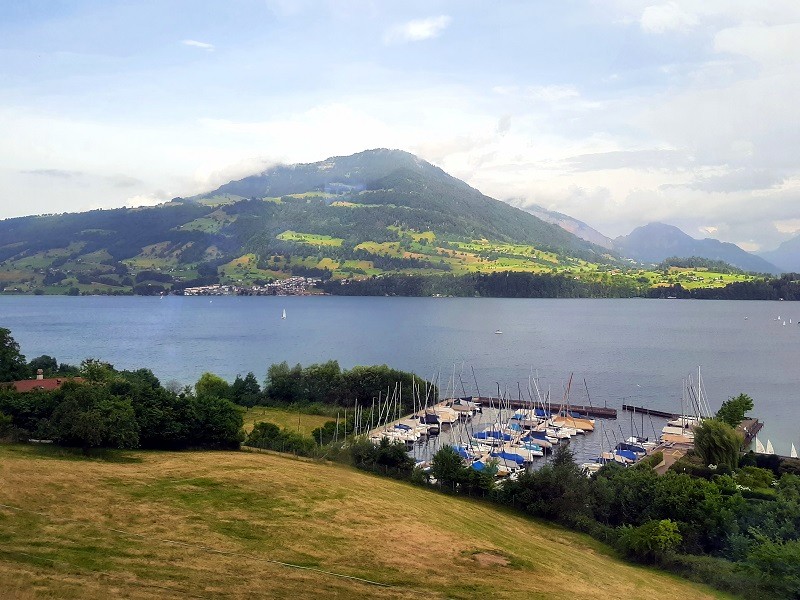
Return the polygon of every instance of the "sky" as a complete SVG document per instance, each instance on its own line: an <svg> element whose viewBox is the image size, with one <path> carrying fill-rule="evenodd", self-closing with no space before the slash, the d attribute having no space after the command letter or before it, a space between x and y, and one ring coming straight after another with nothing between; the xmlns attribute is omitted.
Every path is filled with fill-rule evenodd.
<svg viewBox="0 0 800 600"><path fill-rule="evenodd" d="M493 197L523 207L532 203L576 217L613 238L654 220L676 225L694 237L713 237L753 251L768 250L800 232L800 3L796 0L671 0L533 1L245 0L209 1L34 0L0 3L0 218L160 203L173 197L197 194L279 163L311 162L372 148L396 148L415 153Z"/></svg>

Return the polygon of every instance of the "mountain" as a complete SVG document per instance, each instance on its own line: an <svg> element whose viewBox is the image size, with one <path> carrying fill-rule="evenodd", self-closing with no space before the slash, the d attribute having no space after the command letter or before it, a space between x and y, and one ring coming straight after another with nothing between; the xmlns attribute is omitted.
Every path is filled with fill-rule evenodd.
<svg viewBox="0 0 800 600"><path fill-rule="evenodd" d="M318 194L330 203L349 202L363 208L381 208L378 220L385 220L387 210L399 225L459 237L535 244L549 249L599 255L604 251L555 226L507 204L489 197L431 164L409 153L397 150L375 149L348 156L334 157L315 163L276 166L256 175L230 182L211 192L192 199L197 200L230 196L242 198L278 198L299 194Z"/></svg>
<svg viewBox="0 0 800 600"><path fill-rule="evenodd" d="M708 238L700 240L691 237L676 227L660 223L651 223L634 229L628 236L620 236L614 240L614 248L623 255L641 262L658 263L670 257L698 257L725 262L746 271L764 273L780 273L781 269L761 257L748 253L734 244Z"/></svg>
<svg viewBox="0 0 800 600"><path fill-rule="evenodd" d="M760 252L759 256L781 268L785 272L792 272L796 273L800 272L800 235L799 235L782 243L779 247L772 251Z"/></svg>
<svg viewBox="0 0 800 600"><path fill-rule="evenodd" d="M530 213L546 222L557 225L560 227L582 239L609 250L613 250L614 246L614 241L585 223L562 213L548 210L538 205L524 206L524 210Z"/></svg>
<svg viewBox="0 0 800 600"><path fill-rule="evenodd" d="M159 206L16 218L0 221L0 289L18 293L153 293L188 285L218 282L247 284L295 275L342 278L377 276L385 273L456 274L505 271L550 272L584 268L587 264L620 265L606 250L526 212L489 197L438 168L404 151L377 149L309 164L281 165L227 184L209 193L186 199L178 198Z"/></svg>

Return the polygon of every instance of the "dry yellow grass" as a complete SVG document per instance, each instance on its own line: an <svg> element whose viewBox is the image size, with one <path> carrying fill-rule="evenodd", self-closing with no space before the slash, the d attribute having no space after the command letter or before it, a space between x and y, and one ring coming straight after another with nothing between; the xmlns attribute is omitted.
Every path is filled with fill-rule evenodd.
<svg viewBox="0 0 800 600"><path fill-rule="evenodd" d="M25 510L0 509L0 597L7 598L318 598L641 598L667 595L700 599L715 597L708 590L651 570L624 564L588 538L475 502L453 498L346 468L269 454L222 452L113 454L117 462L63 459L20 446L0 446L0 503ZM376 581L392 587L381 587L315 570L300 570L268 561L279 561Z"/></svg>
<svg viewBox="0 0 800 600"><path fill-rule="evenodd" d="M299 433L303 435L309 436L314 429L321 427L327 422L335 419L335 417L309 414L276 408L260 406L255 406L247 410L243 415L244 425L244 430L247 432L251 431L256 422L268 422L276 424L281 428L285 428Z"/></svg>

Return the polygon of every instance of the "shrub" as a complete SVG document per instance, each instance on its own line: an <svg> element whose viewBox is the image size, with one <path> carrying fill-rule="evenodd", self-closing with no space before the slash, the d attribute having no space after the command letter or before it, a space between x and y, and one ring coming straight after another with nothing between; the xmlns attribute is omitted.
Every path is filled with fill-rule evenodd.
<svg viewBox="0 0 800 600"><path fill-rule="evenodd" d="M638 527L623 526L617 543L618 547L630 557L643 562L654 562L675 551L682 542L682 537L679 532L677 524L668 519L662 520L651 520Z"/></svg>

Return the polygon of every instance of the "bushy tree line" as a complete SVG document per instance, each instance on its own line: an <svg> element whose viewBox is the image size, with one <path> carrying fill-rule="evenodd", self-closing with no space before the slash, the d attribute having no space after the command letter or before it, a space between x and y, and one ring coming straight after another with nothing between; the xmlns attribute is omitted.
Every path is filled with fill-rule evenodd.
<svg viewBox="0 0 800 600"><path fill-rule="evenodd" d="M358 366L343 371L336 360L318 364L313 364L304 368L299 364L291 367L285 362L273 365L268 368L264 404L314 404L344 407L353 407L357 400L362 407L371 408L372 399L377 398L380 393L385 400L387 394L402 397L402 411L409 412L413 402L412 398L415 393L422 396L423 402L426 395L431 399L438 398L438 391L435 387L413 374L391 368L385 365L373 366Z"/></svg>
<svg viewBox="0 0 800 600"><path fill-rule="evenodd" d="M626 278L607 283L582 281L562 274L536 274L510 271L489 274L447 275L384 275L367 279L344 282L338 280L326 282L323 290L334 295L363 296L429 296L436 295L464 297L557 298L611 298L632 297L644 294L643 290Z"/></svg>
<svg viewBox="0 0 800 600"><path fill-rule="evenodd" d="M684 288L679 284L649 289L646 294L648 297L661 298L671 297L684 298L728 300L800 300L800 274L794 273L786 273L777 278L766 278L743 282L734 282L719 288L696 288L691 290Z"/></svg>
<svg viewBox="0 0 800 600"><path fill-rule="evenodd" d="M165 389L150 370L119 371L109 364L94 360L85 360L78 371L84 382L67 381L57 390L19 393L8 387L0 387L0 413L10 420L5 427L5 434L19 440L48 439L60 445L79 447L85 450L98 447L117 448L182 449L187 448L238 448L242 438L242 414L230 400L215 395L213 389L199 387L195 392L190 387L179 391Z"/></svg>
<svg viewBox="0 0 800 600"><path fill-rule="evenodd" d="M687 257L677 257L673 256L665 259L655 267L658 270L668 271L672 267L695 269L706 269L716 273L741 274L746 272L722 260L715 260L697 256Z"/></svg>

